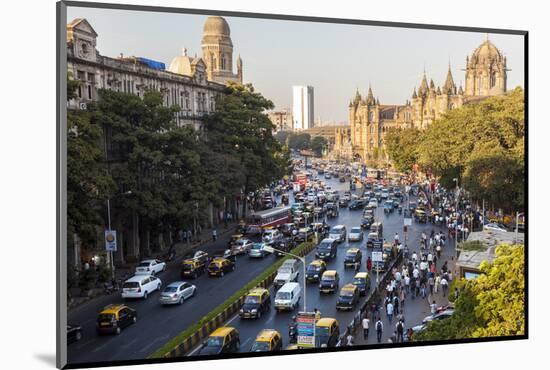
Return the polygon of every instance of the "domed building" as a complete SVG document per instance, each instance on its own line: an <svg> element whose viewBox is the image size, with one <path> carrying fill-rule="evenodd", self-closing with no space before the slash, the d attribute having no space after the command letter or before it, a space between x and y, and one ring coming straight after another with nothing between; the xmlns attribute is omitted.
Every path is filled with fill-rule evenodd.
<svg viewBox="0 0 550 370"><path fill-rule="evenodd" d="M453 78L450 65L443 86L437 86L432 79L428 80L425 71L422 77L419 86L414 88L411 99L406 101L404 105L389 105L381 104L374 96L370 85L366 98L357 91L354 98L350 102L348 108L348 120L350 124L350 138L353 158L362 161L371 159L386 160L384 137L388 130L396 128L413 128L424 129L452 109L493 96L506 94L507 88L507 73L506 58L488 38L475 49L471 56L466 58L465 79L465 88L456 85ZM342 149L335 145L335 150Z"/></svg>
<svg viewBox="0 0 550 370"><path fill-rule="evenodd" d="M466 59L465 95L469 96L488 96L501 95L506 92L507 75L506 58L488 38L473 52L471 57Z"/></svg>
<svg viewBox="0 0 550 370"><path fill-rule="evenodd" d="M203 28L203 35L201 43L202 53L202 58L206 65L207 75L209 80L222 83L233 82L242 83L242 61L239 55L236 62L237 73L233 73L233 45L230 34L230 28L227 22L223 17L217 16L209 16L206 21Z"/></svg>

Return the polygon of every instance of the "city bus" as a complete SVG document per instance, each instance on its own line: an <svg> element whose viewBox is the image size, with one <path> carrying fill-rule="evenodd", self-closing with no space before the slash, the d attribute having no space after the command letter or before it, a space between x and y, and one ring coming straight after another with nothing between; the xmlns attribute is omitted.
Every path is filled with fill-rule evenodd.
<svg viewBox="0 0 550 370"><path fill-rule="evenodd" d="M260 234L263 229L273 227L271 228L275 228L287 223L291 222L291 206L284 206L270 209L253 213L247 219L247 233L256 234Z"/></svg>

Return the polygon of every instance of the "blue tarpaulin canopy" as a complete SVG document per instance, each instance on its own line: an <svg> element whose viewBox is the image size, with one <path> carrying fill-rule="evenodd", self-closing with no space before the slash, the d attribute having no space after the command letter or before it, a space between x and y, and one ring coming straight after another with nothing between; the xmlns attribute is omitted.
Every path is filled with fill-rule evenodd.
<svg viewBox="0 0 550 370"><path fill-rule="evenodd" d="M142 63L147 65L149 67L158 70L165 70L165 63L160 62L145 58L141 57L137 57L137 60Z"/></svg>

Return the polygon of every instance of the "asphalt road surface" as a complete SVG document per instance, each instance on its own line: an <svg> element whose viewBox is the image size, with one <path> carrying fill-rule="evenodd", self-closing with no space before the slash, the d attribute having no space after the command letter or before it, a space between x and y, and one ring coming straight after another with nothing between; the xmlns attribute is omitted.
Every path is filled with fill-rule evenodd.
<svg viewBox="0 0 550 370"><path fill-rule="evenodd" d="M273 306L269 312L262 315L260 319L241 319L236 315L230 319L226 325L234 327L239 331L241 343L240 352L249 352L256 337L262 329L276 329L283 337L283 349L289 344L288 325L293 315L302 310L304 301L302 297L299 307L292 312L285 312L277 313ZM350 311L336 311L336 303L338 292L331 294L320 294L317 283L308 283L306 289L306 298L307 310L312 312L315 307L320 310L322 317L332 317L338 319L341 334L352 320L358 309L366 301L366 296L362 297L354 309ZM344 268L344 260L347 248L359 247L362 252L363 258L360 271L366 271L366 260L372 249L367 250L366 245L368 230L365 230L363 242L351 242L347 241L339 244L337 258L329 261L326 268L337 270L340 276L340 288L346 284L352 282L355 272L353 268ZM383 223L383 231L384 237L388 242L392 242L396 232L404 241L403 224L403 215L399 215L397 210L389 214L384 214L381 202L375 212L375 220ZM360 226L362 210L351 210L341 207L339 217L328 220L329 225L345 224L348 231L353 227ZM413 221L413 226L408 228L407 243L411 249L419 250L420 239L422 231L429 235L432 229L436 231L442 229L432 224L420 224ZM414 309L415 315L410 319L415 321L426 316L425 312L427 304L425 300L417 299L418 309ZM341 194L349 189L349 183L340 183L337 178L324 181L334 189L339 190ZM314 260L315 250L306 255L306 265ZM376 274L372 274L371 279L371 291L376 287ZM302 268L297 282L303 287ZM385 332L385 339L392 335L389 327ZM273 286L270 290L273 302L275 294ZM410 309L413 313L414 300ZM356 193L358 194L363 190L357 189ZM371 334L371 339L375 339L375 335ZM192 356L197 352L191 352Z"/></svg>

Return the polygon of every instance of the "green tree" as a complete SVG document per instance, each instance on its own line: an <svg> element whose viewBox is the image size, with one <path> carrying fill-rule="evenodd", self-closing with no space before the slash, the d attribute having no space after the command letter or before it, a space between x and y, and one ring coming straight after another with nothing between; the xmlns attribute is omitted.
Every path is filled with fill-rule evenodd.
<svg viewBox="0 0 550 370"><path fill-rule="evenodd" d="M68 235L77 234L84 244L93 244L97 236L96 226L103 224L106 217L104 210L104 203L114 189L114 184L111 177L107 174L103 159L104 153L101 139L103 134L101 128L91 122L91 113L84 111L67 110L67 211ZM79 85L79 81L75 81L68 78L67 84L68 88L67 95L68 100L76 97L75 90Z"/></svg>
<svg viewBox="0 0 550 370"><path fill-rule="evenodd" d="M239 193L242 189L245 194L261 188L289 173L290 158L289 153L284 151L280 142L276 140L272 133L274 127L265 112L273 107L273 103L255 91L251 84L244 85L230 84L226 89L225 94L219 96L216 103L216 111L204 120L207 146L213 150L212 155L214 159L210 164L212 181L216 178L220 179L222 191L229 195ZM244 210L247 205L243 204Z"/></svg>
<svg viewBox="0 0 550 370"><path fill-rule="evenodd" d="M395 167L398 171L405 172L410 172L414 164L418 163L418 158L417 147L421 139L422 132L420 130L413 128L409 128L405 129L392 129L387 132L385 136L385 143L387 152Z"/></svg>
<svg viewBox="0 0 550 370"><path fill-rule="evenodd" d="M524 168L524 146L525 132L524 109L524 93L521 88L517 88L503 96L491 97L476 103L471 103L450 111L431 125L423 133L417 147L418 161L423 168L430 168L444 186L453 187L453 178L457 177L465 186L475 200L486 199L492 201L494 205L509 210L523 208Z"/></svg>
<svg viewBox="0 0 550 370"><path fill-rule="evenodd" d="M524 292L525 284L524 245L502 245L496 248L496 257L493 263L483 262L480 267L481 275L474 280L458 279L452 285L459 289L459 295L456 301L454 314L448 319L430 322L425 331L415 336L414 340L441 340L520 335L524 334L525 326L525 299Z"/></svg>
<svg viewBox="0 0 550 370"><path fill-rule="evenodd" d="M317 157L321 157L323 155L323 151L327 149L328 145L328 141L324 137L320 136L315 136L311 141L311 150L315 153Z"/></svg>
<svg viewBox="0 0 550 370"><path fill-rule="evenodd" d="M297 134L291 134L288 138L288 146L290 149L301 150L306 149L310 149L311 147L311 137L309 134L305 133L301 133Z"/></svg>

